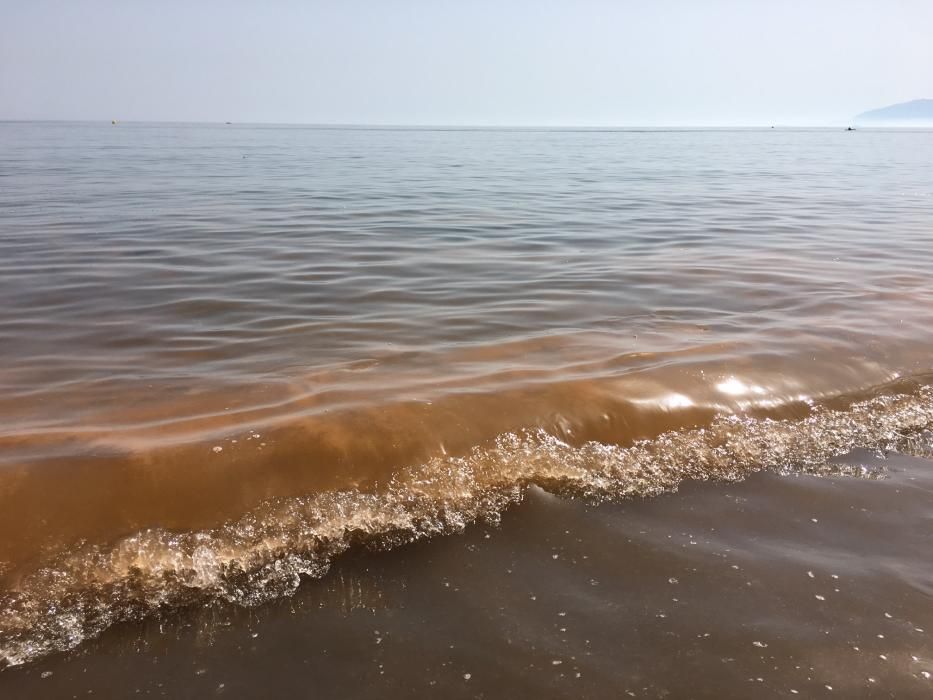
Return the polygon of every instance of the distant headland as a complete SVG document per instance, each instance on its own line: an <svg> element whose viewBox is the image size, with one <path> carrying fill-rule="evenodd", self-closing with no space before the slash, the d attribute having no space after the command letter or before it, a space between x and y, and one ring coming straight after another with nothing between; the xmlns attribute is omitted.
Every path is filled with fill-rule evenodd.
<svg viewBox="0 0 933 700"><path fill-rule="evenodd" d="M933 126L933 99L918 99L864 112L855 117L855 124L886 126Z"/></svg>

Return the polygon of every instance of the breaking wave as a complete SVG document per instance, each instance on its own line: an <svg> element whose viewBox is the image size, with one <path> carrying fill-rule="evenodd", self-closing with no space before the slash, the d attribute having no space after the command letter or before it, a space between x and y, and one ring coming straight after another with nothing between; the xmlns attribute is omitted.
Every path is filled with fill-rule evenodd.
<svg viewBox="0 0 933 700"><path fill-rule="evenodd" d="M183 532L149 528L107 545L80 545L19 579L12 589L0 593L0 666L23 664L49 653L71 649L115 624L196 603L227 602L250 607L295 592L303 577L322 577L335 557L352 547L390 548L430 537L458 532L476 521L496 522L507 508L521 502L528 487L537 486L561 495L598 501L651 496L675 490L684 479L735 481L760 470L877 477L878 472L852 464L827 462L856 448L928 451L929 428L933 427L933 388L925 386L906 393L879 396L840 407L815 406L805 418L780 420L723 414L703 427L672 431L624 447L590 441L576 447L543 430L507 433L463 456L442 456L397 471L387 484L368 490L337 490L301 497L267 501L240 518L213 529Z"/></svg>

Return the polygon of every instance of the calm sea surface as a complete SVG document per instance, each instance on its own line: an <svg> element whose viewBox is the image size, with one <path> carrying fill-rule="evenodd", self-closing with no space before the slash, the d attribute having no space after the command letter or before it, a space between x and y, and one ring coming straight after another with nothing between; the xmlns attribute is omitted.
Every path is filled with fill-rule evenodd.
<svg viewBox="0 0 933 700"><path fill-rule="evenodd" d="M910 697L933 693L933 351L933 130L498 130L329 128L217 125L0 123L0 668L0 687L34 697L77 689L79 668L89 689L107 686L107 658L124 659L126 692L273 694L317 683L334 695L568 696L758 696L842 692ZM276 686L218 680L252 662L281 677ZM401 645L388 666L373 646L394 625ZM157 677L138 668L151 655L175 661ZM249 647L258 618L278 644ZM682 588L701 618L676 614ZM283 646L307 654L283 668Z"/></svg>

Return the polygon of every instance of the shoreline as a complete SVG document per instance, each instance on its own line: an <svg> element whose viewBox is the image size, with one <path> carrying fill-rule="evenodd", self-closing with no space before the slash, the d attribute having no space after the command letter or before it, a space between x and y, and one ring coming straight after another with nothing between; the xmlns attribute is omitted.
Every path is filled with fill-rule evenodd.
<svg viewBox="0 0 933 700"><path fill-rule="evenodd" d="M169 617L118 625L75 651L0 672L0 691L38 698L84 695L83 690L106 687L118 695L138 692L175 697L284 695L312 687L324 696L361 697L378 684L385 698L440 693L450 697L509 697L536 689L550 697L672 696L712 697L753 693L758 697L817 697L829 692L872 697L874 692L920 698L932 685L922 673L933 671L933 619L925 589L933 578L922 527L933 491L933 461L891 454L886 460L859 451L837 461L886 471L883 480L758 473L737 484L687 482L676 494L595 506L533 490L521 506L507 510L499 527L477 525L460 534L380 553L360 551L341 557L323 579L306 581L293 596L251 610L226 606L190 609Z"/></svg>

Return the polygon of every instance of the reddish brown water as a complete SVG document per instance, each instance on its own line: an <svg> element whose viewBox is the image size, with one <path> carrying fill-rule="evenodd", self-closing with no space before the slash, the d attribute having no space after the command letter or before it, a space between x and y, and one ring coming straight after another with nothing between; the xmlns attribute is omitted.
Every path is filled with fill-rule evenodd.
<svg viewBox="0 0 933 700"><path fill-rule="evenodd" d="M495 527L478 525L464 533L382 553L361 551L342 558L325 578L307 582L290 598L255 609L229 607L194 609L139 625L120 625L68 657L55 657L4 674L0 680L9 697L152 696L178 698L225 697L279 697L310 692L322 697L517 697L796 697L929 697L933 667L933 565L930 558L933 462L893 456L885 460L861 453L842 460L882 479L758 474L737 485L688 485L677 494L594 507L533 491Z"/></svg>
<svg viewBox="0 0 933 700"><path fill-rule="evenodd" d="M715 499L748 488L775 537L798 543L791 514L832 486L839 499L878 498L871 511L894 510L920 534L930 522L929 489L897 501L895 481L832 460L857 448L927 455L933 418L933 284L933 132L805 131L453 131L0 124L0 253L0 361L0 663L26 669L0 671L0 684L30 684L40 668L63 669L144 639L172 658L191 654L182 625L216 616L244 625L236 604L268 618L280 645L308 632L285 624L277 611L306 599L331 608L332 565L367 589L367 566L418 567L418 551L451 552L508 512L497 549L459 588L472 590L467 617L506 615L493 592L501 556L522 562L556 536L547 524L533 542L533 522L565 519L579 540L561 555L579 558L599 546L650 569L651 554L631 547L631 508L675 531L690 518L677 499L639 500L673 492L685 480L719 481L683 498ZM592 613L582 633L644 648L626 678L651 678L632 692L686 694L693 661L674 679L643 659L693 658L684 629L667 637L661 618L646 618L624 631ZM906 619L929 603L930 573L914 554L840 536L815 548L811 560L888 561L900 572ZM802 658L815 652L821 628L792 606L787 554L757 563L773 590L758 600ZM551 662L501 656L501 690L473 683L486 696L530 693L572 664L536 676L521 670ZM649 577L600 589L605 609L651 609L656 592ZM720 582L705 563L692 598L728 638L730 598L710 591ZM885 599L887 583L869 576L840 612L859 630L868 598ZM754 657L736 652L734 671L708 672L709 687L740 695ZM879 675L880 691L920 692L918 670L902 663ZM352 617L336 609L305 623L331 630L318 638L358 638ZM753 542L746 521L718 510L703 517L730 541ZM521 653L551 648L532 634L543 623L530 608L513 621L526 632ZM586 695L613 695L622 676L587 668ZM413 635L403 654L420 660L442 648L427 629L419 650ZM425 594L413 602L426 620L445 611L441 598ZM542 595L558 596L575 584L542 573ZM536 488L603 507L565 505L527 494ZM397 675L394 693L418 687L413 666ZM359 673L359 693L377 692L380 679ZM415 542L419 545L372 559L361 548L392 549ZM479 627L461 633L481 647L490 632ZM158 642L152 624L179 630ZM599 572L622 582L623 567ZM824 685L845 686L829 669ZM355 661L339 658L332 677ZM919 480L926 462L909 462ZM843 672L843 656L824 667Z"/></svg>

